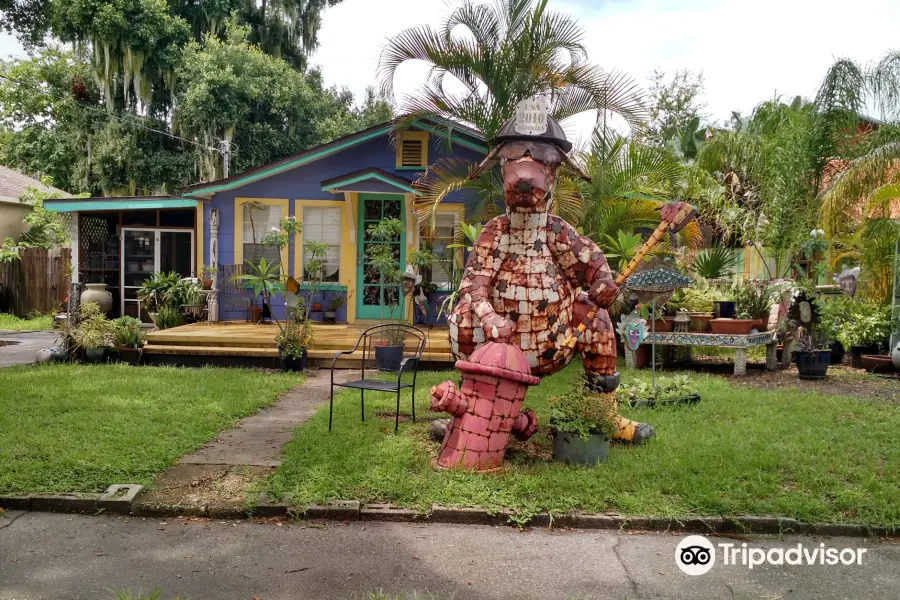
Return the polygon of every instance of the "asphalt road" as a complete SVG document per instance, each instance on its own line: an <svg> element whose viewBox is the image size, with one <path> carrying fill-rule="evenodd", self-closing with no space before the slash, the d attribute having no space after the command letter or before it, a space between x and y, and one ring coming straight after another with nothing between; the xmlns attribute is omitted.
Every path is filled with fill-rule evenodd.
<svg viewBox="0 0 900 600"><path fill-rule="evenodd" d="M320 525L153 519L10 512L0 517L0 599L114 599L114 591L162 588L165 599L184 595L193 599L361 599L376 591L435 599L506 598L586 599L615 598L853 598L900 598L900 542L847 538L756 537L748 539L711 538L712 542L759 548L819 547L820 542L838 548L867 548L860 566L724 566L720 557L706 575L688 576L675 565L675 546L685 537L677 534L534 530L522 532L508 527L364 522Z"/></svg>

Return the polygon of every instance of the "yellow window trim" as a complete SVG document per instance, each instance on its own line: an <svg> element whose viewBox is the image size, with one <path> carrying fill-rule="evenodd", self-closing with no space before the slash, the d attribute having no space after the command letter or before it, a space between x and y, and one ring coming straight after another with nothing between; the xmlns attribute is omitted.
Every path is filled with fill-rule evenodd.
<svg viewBox="0 0 900 600"><path fill-rule="evenodd" d="M234 223L235 232L234 239L234 260L235 264L243 265L243 214L242 210L244 204L257 204L269 206L280 206L282 209L282 218L289 216L289 199L256 198L236 197L235 200ZM281 255L282 273L286 274L289 268L288 253L287 246L281 250Z"/></svg>
<svg viewBox="0 0 900 600"><path fill-rule="evenodd" d="M406 168L406 169L419 167L424 168L428 166L428 147L429 133L421 131L407 131L402 133L397 137L396 144L396 168L401 169ZM402 159L403 141L422 141L421 162L417 165L404 165Z"/></svg>
<svg viewBox="0 0 900 600"><path fill-rule="evenodd" d="M443 203L438 205L435 211L437 213L455 213L457 216L457 225L465 220L465 204L457 204ZM456 257L457 265L461 267L463 264L464 253L462 248L456 248ZM417 249L421 243L421 239L418 239Z"/></svg>

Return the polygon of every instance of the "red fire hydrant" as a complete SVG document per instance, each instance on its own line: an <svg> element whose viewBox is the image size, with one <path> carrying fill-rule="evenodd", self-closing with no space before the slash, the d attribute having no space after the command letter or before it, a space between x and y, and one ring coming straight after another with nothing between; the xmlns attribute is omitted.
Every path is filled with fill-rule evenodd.
<svg viewBox="0 0 900 600"><path fill-rule="evenodd" d="M540 380L531 374L527 359L521 350L512 344L496 342L487 342L476 349L468 361L460 360L455 363L462 376L462 389L458 390L451 381L446 381L431 389L433 411L449 413L452 417L444 437L436 462L438 466L446 468L459 467L481 471L499 468L503 459L510 434L521 440L529 439L538 429L536 417L530 409L520 410L529 386L538 384Z"/></svg>

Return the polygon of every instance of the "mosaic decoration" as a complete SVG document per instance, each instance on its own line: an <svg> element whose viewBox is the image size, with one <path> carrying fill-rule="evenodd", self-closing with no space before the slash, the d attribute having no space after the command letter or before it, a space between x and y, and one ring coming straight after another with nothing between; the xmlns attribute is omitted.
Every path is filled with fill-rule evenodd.
<svg viewBox="0 0 900 600"><path fill-rule="evenodd" d="M572 148L557 121L546 115L547 128L535 136L516 130L515 117L501 127L493 149L471 177L499 161L507 213L488 221L469 256L459 291L460 299L448 319L451 347L459 368L478 361L483 344L504 345L503 357L521 354L532 376L546 376L566 367L576 354L581 356L589 384L599 393L613 392L618 384L615 335L607 310L620 292L604 256L597 245L565 221L551 213L551 197L560 163L572 164L566 153ZM487 430L487 452L499 452L488 459L465 459L469 452L482 452L483 437L456 435L452 444L448 437L461 430L463 415L469 412L442 395L450 389L446 382L434 409L448 411L453 415L442 448L439 465L483 469L500 459L513 423L505 421L504 430ZM509 419L518 418L518 408L504 406L500 411L490 403L510 403L511 385L495 374L492 381L472 379L479 415ZM614 439L638 443L653 435L652 427L617 416L618 430ZM535 100L522 108L519 117L541 124L545 117L532 114L545 105ZM691 213L680 202L674 210L668 204L662 216ZM463 389L462 395L468 399L474 397ZM497 395L505 384L505 395Z"/></svg>

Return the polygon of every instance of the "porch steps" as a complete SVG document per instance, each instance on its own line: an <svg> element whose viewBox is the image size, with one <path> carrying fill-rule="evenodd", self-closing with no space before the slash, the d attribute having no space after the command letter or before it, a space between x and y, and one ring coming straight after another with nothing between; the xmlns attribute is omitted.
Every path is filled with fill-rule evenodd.
<svg viewBox="0 0 900 600"><path fill-rule="evenodd" d="M215 364L261 366L277 366L278 353L273 341L279 331L276 325L259 325L243 323L222 323L218 324L198 323L165 330L152 331L146 335L147 343L144 349L145 360L151 363L182 364ZM363 330L371 324L361 323L352 325L314 325L314 340L309 352L310 364L317 367L330 367L336 351L352 349ZM454 362L450 352L448 331L445 326L426 330L427 339L422 361L436 368L451 368ZM340 358L336 365L341 368L360 368L363 357L362 351L358 351Z"/></svg>

